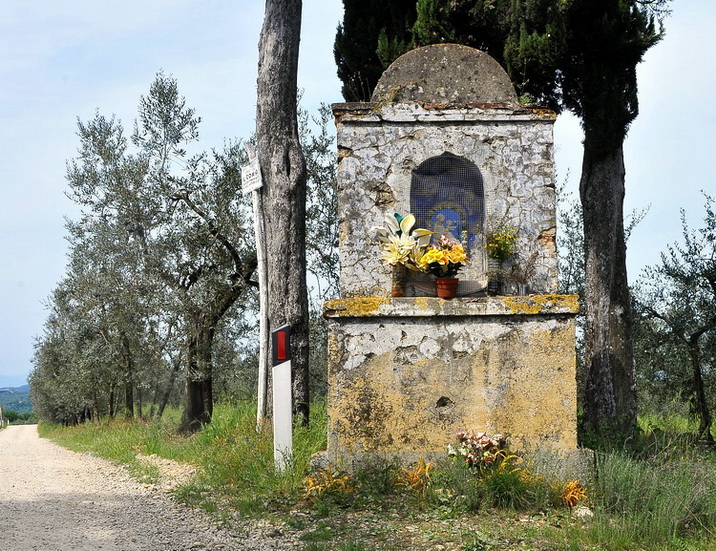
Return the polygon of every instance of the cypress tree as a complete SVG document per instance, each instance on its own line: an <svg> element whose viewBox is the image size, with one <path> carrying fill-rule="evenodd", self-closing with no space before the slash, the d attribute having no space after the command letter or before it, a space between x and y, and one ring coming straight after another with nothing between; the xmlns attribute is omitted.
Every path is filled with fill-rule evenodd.
<svg viewBox="0 0 716 551"><path fill-rule="evenodd" d="M342 83L342 93L346 101L368 101L383 71L395 58L412 48L411 28L416 18L415 0L343 0L344 8L344 21L338 28L334 48L334 54L337 65L337 73Z"/></svg>

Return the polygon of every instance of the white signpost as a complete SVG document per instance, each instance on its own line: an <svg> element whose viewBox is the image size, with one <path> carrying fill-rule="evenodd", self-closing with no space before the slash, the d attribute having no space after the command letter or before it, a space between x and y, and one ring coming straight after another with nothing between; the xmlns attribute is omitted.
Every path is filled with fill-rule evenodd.
<svg viewBox="0 0 716 551"><path fill-rule="evenodd" d="M243 166L241 171L242 179L242 193L245 195L251 192L259 190L263 185L259 163L258 156L256 156L254 152L253 158L250 152L249 155L249 163ZM250 147L247 144L246 148L248 152Z"/></svg>
<svg viewBox="0 0 716 551"><path fill-rule="evenodd" d="M291 368L290 325L285 325L272 332L273 367L272 371L273 407L274 459L276 470L283 471L290 465L293 457L292 434L292 401Z"/></svg>
<svg viewBox="0 0 716 551"><path fill-rule="evenodd" d="M242 166L242 190L244 195L252 192L254 220L254 227L257 255L257 267L259 283L259 313L260 317L259 332L258 401L257 414L257 429L260 428L266 416L266 406L268 367L268 292L263 213L261 189L263 185L258 157L252 144L246 143L245 148L249 157L249 164Z"/></svg>

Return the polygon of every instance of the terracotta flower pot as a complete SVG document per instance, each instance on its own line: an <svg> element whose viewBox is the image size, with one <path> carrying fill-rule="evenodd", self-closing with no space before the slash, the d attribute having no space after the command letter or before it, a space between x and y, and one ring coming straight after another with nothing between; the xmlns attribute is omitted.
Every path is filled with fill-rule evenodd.
<svg viewBox="0 0 716 551"><path fill-rule="evenodd" d="M436 289L438 298L448 299L455 298L459 281L459 278L436 278Z"/></svg>

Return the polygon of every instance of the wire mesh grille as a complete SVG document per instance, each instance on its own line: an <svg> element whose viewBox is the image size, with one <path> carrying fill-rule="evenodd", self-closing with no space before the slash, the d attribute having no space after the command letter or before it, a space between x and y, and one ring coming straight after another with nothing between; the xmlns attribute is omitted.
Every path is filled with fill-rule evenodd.
<svg viewBox="0 0 716 551"><path fill-rule="evenodd" d="M448 153L442 155L430 158L419 165L413 172L411 180L410 201L410 212L415 215L418 227L427 228L435 232L433 239L438 240L442 234L453 241L462 243L469 252L481 244L484 221L484 190L483 177L475 164L464 158Z"/></svg>

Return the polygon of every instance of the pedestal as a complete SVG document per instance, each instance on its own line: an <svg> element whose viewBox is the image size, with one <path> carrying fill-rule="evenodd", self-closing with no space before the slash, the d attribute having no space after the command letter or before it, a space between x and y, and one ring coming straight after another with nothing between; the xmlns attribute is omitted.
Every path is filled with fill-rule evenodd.
<svg viewBox="0 0 716 551"><path fill-rule="evenodd" d="M527 297L492 297L465 299L363 297L328 301L323 311L329 319L328 461L348 470L355 463L376 456L409 464L419 457L444 458L448 444L454 443L457 431L508 433L511 449L577 450L575 331L575 316L579 309L576 295L534 295Z"/></svg>

